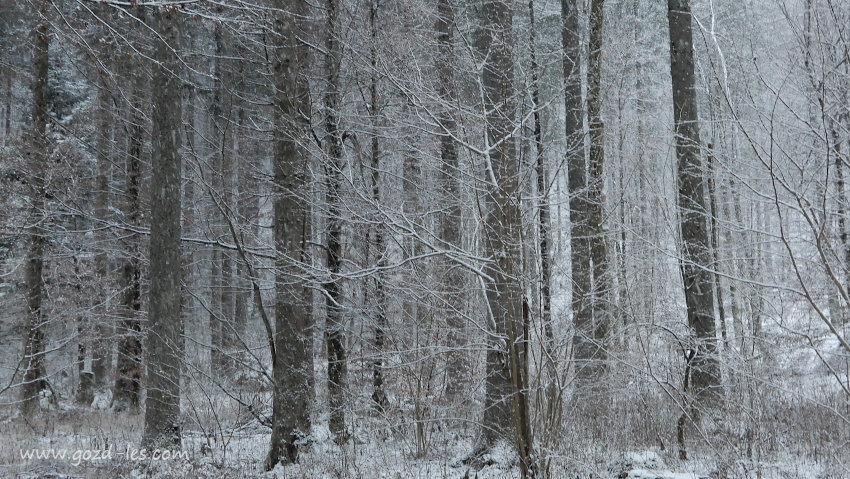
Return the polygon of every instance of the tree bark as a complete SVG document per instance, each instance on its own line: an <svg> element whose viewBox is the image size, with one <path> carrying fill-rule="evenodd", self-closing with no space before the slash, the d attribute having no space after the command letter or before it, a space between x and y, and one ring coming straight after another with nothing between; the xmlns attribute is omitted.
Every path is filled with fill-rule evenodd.
<svg viewBox="0 0 850 479"><path fill-rule="evenodd" d="M697 408L717 403L721 395L714 312L714 297L712 285L710 236L707 226L708 207L705 203L704 178L700 148L699 124L694 73L694 54L689 0L668 0L668 17L670 37L671 70L678 170L678 192L677 199L680 216L681 252L681 267L687 311L688 326L692 329L695 336L690 346L694 353L691 363L691 387Z"/></svg>
<svg viewBox="0 0 850 479"><path fill-rule="evenodd" d="M584 221L586 225L579 225L579 241L573 245L574 264L580 261L579 273L590 277L586 278L574 278L582 302L575 314L574 356L577 363L578 388L588 387L598 391L605 383L600 381L607 368L606 343L610 327L608 307L608 294L612 291L606 232L604 228L605 199L604 194L604 125L601 119L602 36L604 21L604 0L592 0L590 15L590 39L589 43L587 103L590 140L590 153L587 168L587 182L583 191L577 190L576 194L583 197L576 206L585 207L585 213L579 215L579 220ZM577 159L575 169L584 168L584 162Z"/></svg>
<svg viewBox="0 0 850 479"><path fill-rule="evenodd" d="M437 66L438 84L438 93L442 102L440 119L440 186L444 205L440 220L440 234L447 247L461 249L462 225L460 201L458 147L455 139L458 133L457 122L453 113L456 107L457 95L455 84L454 33L456 26L453 7L451 0L438 0L438 15L436 26L439 58ZM448 301L446 322L449 327L448 336L449 346L455 350L448 356L446 393L451 397L461 394L465 390L470 374L468 362L459 349L466 340L462 315L465 299L463 293L464 277L463 272L449 261L444 264L445 272L443 282Z"/></svg>
<svg viewBox="0 0 850 479"><path fill-rule="evenodd" d="M372 73L370 83L370 113L372 121L373 133L371 139L371 176L372 198L376 207L380 207L381 202L380 179L380 158L381 154L378 134L380 110L378 92L378 22L379 0L372 0L370 6L371 60ZM374 309L375 313L374 340L375 356L372 367L372 377L373 389L372 398L374 405L379 412L383 412L388 405L389 401L386 394L384 382L384 363L385 331L387 326L386 307L386 298L384 290L384 279L381 273L377 272L375 276L375 290ZM374 239L376 254L376 264L380 267L385 266L385 258L384 229L381 224L376 224L374 228Z"/></svg>
<svg viewBox="0 0 850 479"><path fill-rule="evenodd" d="M563 23L562 36L565 91L567 158L570 228L572 303L574 331L573 341L575 370L578 377L593 377L592 369L596 346L593 341L593 295L591 271L591 251L590 202L587 169L585 158L582 93L581 88L579 20L577 0L562 0L562 13Z"/></svg>
<svg viewBox="0 0 850 479"><path fill-rule="evenodd" d="M328 359L328 382L330 415L329 428L336 441L341 442L347 439L345 420L345 388L347 372L347 363L344 325L342 320L341 261L342 221L340 207L340 189L342 185L342 170L343 166L342 149L342 132L339 125L340 101L340 70L342 47L339 36L341 32L340 9L339 0L327 0L325 49L326 53L326 90L324 100L326 121L328 162L326 170L327 204L328 211L327 224L327 271L329 276L324 285L327 302L327 314L325 336Z"/></svg>
<svg viewBox="0 0 850 479"><path fill-rule="evenodd" d="M176 7L161 8L152 14L152 27L158 35L154 56L152 111L152 158L150 260L151 281L149 323L147 338L148 388L144 431L141 444L148 448L181 448L180 390L183 343L181 309L181 256L180 245L181 223L181 185L180 124L182 120L181 87L178 75L181 70L178 54L180 47L180 15Z"/></svg>
<svg viewBox="0 0 850 479"><path fill-rule="evenodd" d="M20 411L24 417L31 417L38 409L40 392L48 388L44 359L46 338L44 329L45 320L42 308L43 294L43 273L45 242L44 229L46 220L45 203L45 179L48 157L47 125L49 120L48 107L49 24L47 18L49 2L43 0L38 3L38 11L34 13L36 22L33 32L34 37L32 94L33 104L32 117L31 146L27 153L27 166L29 170L29 197L30 203L27 257L25 275L27 309L25 315L25 329L23 366L24 372L21 394Z"/></svg>
<svg viewBox="0 0 850 479"><path fill-rule="evenodd" d="M307 2L300 0L279 0L274 4L279 10L275 13L274 28L279 38L274 50L273 67L275 86L274 102L276 119L274 159L274 173L276 192L274 208L274 228L276 251L276 268L274 396L271 443L265 466L269 471L279 463L292 463L298 461L298 454L311 428L310 412L313 401L313 363L311 297L304 277L298 265L305 262L308 221L310 214L307 198L307 154L301 143L306 127L304 120L310 109L307 80L307 49L298 36L303 33L302 21L307 9Z"/></svg>
<svg viewBox="0 0 850 479"><path fill-rule="evenodd" d="M141 315L141 292L140 239L134 231L141 226L141 208L140 191L144 126L142 114L143 105L142 94L147 88L143 75L134 75L132 81L133 87L129 97L129 115L126 126L128 138L126 165L124 216L128 229L122 242L125 255L121 278L122 296L122 320L118 330L117 361L112 406L115 411L128 411L135 413L140 411L140 399L142 370ZM137 6L132 12L139 22L144 22L144 9ZM125 68L124 74L130 76L129 68Z"/></svg>
<svg viewBox="0 0 850 479"><path fill-rule="evenodd" d="M97 147L97 171L95 193L95 218L99 221L105 222L109 220L109 181L111 174L111 144L112 122L111 95L109 95L105 79L101 79L100 90L98 94L100 130ZM108 378L108 372L111 366L112 353L111 342L107 339L112 336L112 325L108 320L108 311L106 307L106 293L92 299L98 313L95 319L95 324L93 328L92 349L92 365L91 370L94 375L94 380L96 388L103 388L107 386ZM101 231L99 241L104 247L97 255L95 259L96 272L99 279L100 291L107 292L107 285L111 285L109 266L109 255L105 247L112 239L108 237L109 231L101 226L96 230Z"/></svg>
<svg viewBox="0 0 850 479"><path fill-rule="evenodd" d="M535 470L527 397L527 333L523 313L523 297L520 277L522 266L522 221L519 184L520 164L512 134L515 118L513 33L511 4L504 0L487 0L483 6L480 44L484 61L482 78L486 116L486 200L487 213L484 226L485 255L491 259L485 270L492 281L485 284L490 328L486 361L485 404L483 419L482 447L486 449L500 440L507 440L516 446L523 476L527 476Z"/></svg>

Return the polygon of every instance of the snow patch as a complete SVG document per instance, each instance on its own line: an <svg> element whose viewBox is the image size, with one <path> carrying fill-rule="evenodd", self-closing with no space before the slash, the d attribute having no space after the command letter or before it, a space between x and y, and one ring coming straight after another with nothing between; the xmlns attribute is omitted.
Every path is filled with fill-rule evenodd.
<svg viewBox="0 0 850 479"><path fill-rule="evenodd" d="M612 478L623 479L703 479L708 477L692 473L678 473L670 471L662 459L657 452L651 450L640 452L627 452L620 456L621 457L607 467Z"/></svg>

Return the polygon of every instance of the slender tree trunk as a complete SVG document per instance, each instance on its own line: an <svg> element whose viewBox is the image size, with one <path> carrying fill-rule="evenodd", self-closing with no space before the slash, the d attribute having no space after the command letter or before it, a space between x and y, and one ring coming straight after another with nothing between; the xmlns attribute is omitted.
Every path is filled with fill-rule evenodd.
<svg viewBox="0 0 850 479"><path fill-rule="evenodd" d="M249 225L257 225L256 217L258 213L259 205L254 195L257 190L257 183L253 178L251 171L253 167L251 161L243 160L237 169L237 180L236 209L239 216ZM234 302L234 318L235 328L240 337L244 337L249 321L249 304L251 300L251 286L249 278L249 269L240 256L237 258L235 282L237 286ZM246 145L247 141L239 141L234 147L234 158L247 158L248 149ZM240 128L245 122L245 112L240 108L238 112L238 124ZM250 231L248 237L256 236L256 231ZM237 140L240 135L234 135Z"/></svg>
<svg viewBox="0 0 850 479"><path fill-rule="evenodd" d="M193 160L183 163L183 196L182 235L187 236L194 236L196 231L195 206L195 177L193 165L197 156L196 143L195 101L198 99L194 85L194 81L190 78L182 86L182 100L184 119L184 138L185 150L189 152L189 157ZM187 242L182 245L182 289L181 298L182 302L181 311L183 318L185 330L192 331L195 326L196 310L193 292L197 290L195 268L195 245ZM187 49L191 49L194 47L189 43L183 46ZM191 39L193 35L186 35L186 39ZM187 356L193 353L186 351Z"/></svg>
<svg viewBox="0 0 850 479"><path fill-rule="evenodd" d="M217 22L214 29L214 41L215 55L213 61L214 76L213 95L210 112L213 128L213 133L215 166L212 178L213 191L220 196L214 200L219 201L225 205L230 205L232 200L232 175L234 158L230 153L227 136L230 120L230 108L225 105L225 87L232 80L226 71L226 63L225 58L228 54L221 23ZM224 377L232 371L233 365L227 356L232 352L233 340L233 315L234 311L233 286L233 263L231 253L219 248L213 252L211 275L211 290L210 325L212 336L211 366L214 374ZM228 236L225 218L217 218L214 230L219 240Z"/></svg>
<svg viewBox="0 0 850 479"><path fill-rule="evenodd" d="M848 228L846 205L847 197L845 189L845 164L846 158L842 155L841 146L841 136L838 125L832 124L830 130L834 159L836 199L837 205L836 214L838 218L839 248L844 265L844 277L839 280L843 280L842 288L850 288L850 232ZM831 315L833 324L840 326L848 322L848 309L850 305L842 304L840 310ZM841 303L840 294L835 294L837 302Z"/></svg>
<svg viewBox="0 0 850 479"><path fill-rule="evenodd" d="M23 366L24 371L20 410L23 417L30 417L37 411L40 393L49 387L47 382L44 357L46 340L44 329L45 317L42 309L43 293L42 283L45 243L44 229L46 219L45 204L45 177L47 165L48 145L47 130L48 118L48 74L49 24L46 17L50 3L43 0L38 3L38 11L34 12L36 23L33 33L34 37L32 94L33 102L31 145L26 154L29 171L29 190L30 204L27 259L25 274L27 309L25 316L25 329Z"/></svg>
<svg viewBox="0 0 850 479"><path fill-rule="evenodd" d="M183 343L181 310L181 255L180 246L181 224L181 184L180 125L182 114L178 73L181 69L177 54L180 50L180 14L175 7L153 12L153 29L158 35L154 56L157 61L154 67L152 89L152 140L153 146L151 196L150 271L151 279L149 325L147 337L148 386L144 432L142 441L143 447L181 448L180 383L184 344Z"/></svg>
<svg viewBox="0 0 850 479"><path fill-rule="evenodd" d="M9 144L11 132L11 109L13 97L12 84L12 75L7 72L6 79L6 100L5 105L4 126L3 147Z"/></svg>
<svg viewBox="0 0 850 479"><path fill-rule="evenodd" d="M141 320L141 269L140 262L141 252L139 236L131 230L126 230L123 245L125 257L121 275L122 299L122 320L118 330L118 338L115 383L113 387L113 409L117 411L128 410L135 413L140 411L140 402L142 365ZM138 229L141 225L141 207L140 192L142 157L142 148L144 129L142 112L143 106L142 93L148 89L143 75L134 75L132 82L133 86L129 100L129 115L126 126L128 138L126 165L124 220L129 229ZM139 22L144 22L145 15L142 7L136 7L132 13ZM129 77L130 72L128 67L123 73Z"/></svg>
<svg viewBox="0 0 850 479"><path fill-rule="evenodd" d="M536 20L533 0L529 0L528 4L530 20L530 51L532 82L533 133L534 137L536 161L537 215L537 224L540 270L540 316L539 320L544 332L544 341L542 347L544 356L543 361L548 375L546 387L546 423L553 438L559 429L561 418L561 404L558 400L559 393L558 382L558 366L556 358L556 347L552 323L551 293L552 263L550 255L551 233L551 223L549 207L548 182L541 122L539 72L536 50Z"/></svg>
<svg viewBox="0 0 850 479"><path fill-rule="evenodd" d="M325 335L328 359L328 382L330 415L329 428L336 441L341 443L347 439L345 420L345 390L347 371L345 332L342 316L341 266L342 246L342 223L340 203L340 191L342 184L343 155L342 146L342 132L339 125L340 103L340 70L342 47L339 36L341 32L341 6L337 0L327 0L325 49L327 82L324 103L326 119L328 164L326 170L327 203L328 207L327 230L327 266L329 277L324 285L327 301L327 314Z"/></svg>
<svg viewBox="0 0 850 479"><path fill-rule="evenodd" d="M303 119L310 110L307 80L307 48L301 42L303 16L307 9L307 2L300 0L279 0L274 4L280 9L275 13L274 28L279 37L275 46L273 61L275 88L274 102L276 115L274 170L276 191L274 210L274 231L277 254L276 269L274 395L271 445L266 461L266 470L272 470L276 464L297 462L301 442L311 431L310 413L313 402L313 364L311 296L299 265L307 261L305 248L309 233L307 229L310 212L307 200L308 155L301 143L307 127ZM292 259L296 259L300 262L294 265Z"/></svg>
<svg viewBox="0 0 850 479"><path fill-rule="evenodd" d="M223 371L223 325L222 304L221 304L223 284L222 275L222 252L219 248L215 247L210 253L210 294L209 309L210 353L210 373L216 377L221 378ZM214 186L214 191L220 191Z"/></svg>
<svg viewBox="0 0 850 479"><path fill-rule="evenodd" d="M111 97L108 93L106 81L101 81L101 89L99 93L99 109L100 129L97 148L97 170L95 194L95 209L94 213L97 220L107 222L110 217L109 181L111 174L111 151L112 117ZM95 319L91 370L94 375L95 384L97 388L106 388L108 381L108 372L111 366L112 353L111 342L107 339L112 336L112 324L107 321L109 312L106 307L105 294L93 300L95 305L102 304L95 310L99 313ZM98 224L99 237L99 242L104 245L95 258L95 265L99 283L103 291L107 290L105 285L112 284L110 280L109 261L109 255L105 245L110 244L109 231Z"/></svg>
<svg viewBox="0 0 850 479"><path fill-rule="evenodd" d="M592 233L589 215L590 201L584 149L583 109L581 88L579 23L578 4L576 0L562 0L562 11L563 25L562 36L565 89L567 155L570 229L572 294L574 334L573 342L575 369L578 377L594 377L592 370L595 345L593 341L593 308L590 239Z"/></svg>
<svg viewBox="0 0 850 479"><path fill-rule="evenodd" d="M705 203L704 174L701 158L698 114L694 74L694 54L689 0L668 0L668 18L670 34L671 69L678 169L678 205L680 216L681 246L681 266L689 327L693 330L695 337L691 347L694 353L691 363L691 386L697 407L716 404L721 396L720 374L717 353L714 311L714 297L712 283L710 238L707 226L708 207Z"/></svg>
<svg viewBox="0 0 850 479"><path fill-rule="evenodd" d="M717 203L717 193L714 168L714 155L713 144L709 144L707 155L707 183L710 206L710 223L711 241L712 263L714 272L712 276L713 288L715 292L722 340L726 349L729 345L725 315L725 306L723 300L719 253L719 230L718 219L719 213Z"/></svg>
<svg viewBox="0 0 850 479"><path fill-rule="evenodd" d="M370 113L372 121L373 133L371 139L371 176L372 198L377 208L381 205L380 184L380 160L381 154L378 134L380 110L378 92L378 26L379 0L372 0L370 6L371 59L372 74L370 84ZM384 363L385 331L387 326L386 309L386 302L383 276L379 271L375 276L375 294L374 305L375 317L374 346L376 355L372 365L373 387L372 399L375 406L382 413L388 405L388 399L385 391L384 380ZM377 224L374 228L374 238L376 254L376 262L379 267L385 266L385 256L384 231L382 225Z"/></svg>

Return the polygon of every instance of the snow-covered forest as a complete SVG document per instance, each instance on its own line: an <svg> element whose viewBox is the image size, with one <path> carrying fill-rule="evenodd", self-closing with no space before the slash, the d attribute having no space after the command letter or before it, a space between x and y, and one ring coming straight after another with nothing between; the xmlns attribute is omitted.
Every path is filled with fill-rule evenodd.
<svg viewBox="0 0 850 479"><path fill-rule="evenodd" d="M836 0L476 0L0 0L0 473L0 477L359 478L578 478L850 478L850 171L850 2Z"/></svg>

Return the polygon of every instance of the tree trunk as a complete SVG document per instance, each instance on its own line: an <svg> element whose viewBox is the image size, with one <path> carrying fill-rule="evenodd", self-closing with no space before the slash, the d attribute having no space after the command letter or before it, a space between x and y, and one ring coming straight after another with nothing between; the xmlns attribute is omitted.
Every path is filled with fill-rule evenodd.
<svg viewBox="0 0 850 479"><path fill-rule="evenodd" d="M841 147L841 136L838 126L831 121L830 134L834 158L836 200L837 204L836 213L838 218L839 250L840 257L844 264L844 276L838 275L840 286L846 290L850 287L850 233L846 216L846 201L845 180L844 176L846 159L842 154ZM835 326L840 327L848 322L848 309L850 305L842 304L841 293L834 293L837 302L841 305L838 311L831 312L831 320ZM835 268L841 271L842 268Z"/></svg>
<svg viewBox="0 0 850 479"><path fill-rule="evenodd" d="M259 204L255 196L258 186L252 174L253 163L243 159L236 171L238 177L237 181L236 208L238 216L244 220L250 227L248 237L256 237L257 233L256 220L259 208ZM237 258L235 283L237 287L234 302L234 326L238 336L243 337L248 328L249 316L249 304L251 300L251 285L249 277L249 268L240 256ZM248 149L245 145L246 141L240 141L234 147L234 158L247 158ZM241 128L245 121L245 112L240 108L238 114L238 124ZM235 139L239 139L239 135L234 135Z"/></svg>
<svg viewBox="0 0 850 479"><path fill-rule="evenodd" d="M578 377L594 377L592 370L595 345L592 340L593 313L590 239L592 232L589 221L589 194L584 148L584 136L580 62L580 45L578 4L576 0L562 0L562 15L563 21L562 38L564 54L563 61L565 85L566 131L570 229L572 296L572 306L574 330L574 337L573 341L575 369Z"/></svg>
<svg viewBox="0 0 850 479"><path fill-rule="evenodd" d="M701 158L698 114L694 74L694 54L689 0L668 0L668 17L670 36L671 70L678 170L678 206L680 214L681 250L681 267L687 311L688 325L694 332L695 338L690 346L695 353L691 361L692 375L690 384L697 407L715 404L719 401L721 394L720 374L717 353L712 282L710 238L707 226L708 209L705 203L704 178Z"/></svg>
<svg viewBox="0 0 850 479"><path fill-rule="evenodd" d="M141 445L148 448L181 448L180 388L183 347L181 308L181 256L180 245L181 223L181 183L180 124L182 117L179 79L176 75L181 69L178 54L180 47L180 15L175 6L152 13L153 28L159 37L156 42L152 90L152 142L153 146L151 196L150 271L151 279L149 325L147 337L148 351L148 388L144 432Z"/></svg>
<svg viewBox="0 0 850 479"><path fill-rule="evenodd" d="M11 133L11 107L13 98L12 83L12 75L7 72L6 79L6 100L5 105L4 126L3 147L9 144Z"/></svg>
<svg viewBox="0 0 850 479"><path fill-rule="evenodd" d="M379 4L378 0L372 0L370 5L371 59L372 72L370 86L370 113L373 124L373 133L371 139L371 174L372 198L376 207L380 208L381 201L380 192L380 146L378 136L378 121L380 113L378 94L378 17ZM383 276L380 271L375 274L375 285L374 314L375 318L374 337L375 358L372 365L373 387L372 400L378 411L383 412L388 405L388 399L385 391L384 380L384 364L383 357L385 344L385 331L387 326L386 309L386 301ZM385 266L384 233L383 226L377 223L374 229L374 239L376 254L376 264L380 267Z"/></svg>
<svg viewBox="0 0 850 479"><path fill-rule="evenodd" d="M43 274L45 241L44 230L46 220L45 203L45 179L48 151L47 125L48 121L48 55L49 43L48 2L42 0L38 5L34 35L32 95L33 100L31 148L27 153L27 166L29 170L29 188L30 203L27 258L25 274L27 309L25 313L25 329L23 366L24 372L21 394L20 411L24 417L31 417L39 406L39 394L49 387L47 383L44 358L46 341L44 329L45 321L42 308L43 292L42 278Z"/></svg>
<svg viewBox="0 0 850 479"><path fill-rule="evenodd" d="M102 78L98 95L99 101L99 117L100 129L97 147L97 168L94 215L97 221L105 222L109 221L109 181L111 174L111 156L112 110L106 81ZM93 329L92 348L92 362L91 371L94 375L94 383L97 388L106 388L108 380L108 372L111 366L112 352L111 344L112 323L108 321L109 312L106 307L106 294L102 294L92 300L97 312ZM101 225L96 224L100 243L104 245L95 258L95 265L100 291L106 293L110 281L109 256L105 245L110 243L109 231Z"/></svg>
<svg viewBox="0 0 850 479"><path fill-rule="evenodd" d="M439 60L437 68L438 82L438 92L442 103L440 120L440 179L441 191L444 204L440 221L440 234L447 247L460 249L462 225L460 201L458 147L455 138L458 132L454 112L457 94L455 86L454 33L456 26L453 7L451 0L438 0L438 16L436 27L439 52ZM459 351L466 339L462 314L465 301L464 294L464 276L461 270L447 260L444 264L445 272L443 282L448 304L446 322L448 326L449 346L454 349L448 356L446 393L451 397L463 393L466 388L470 373L467 359L463 353Z"/></svg>
<svg viewBox="0 0 850 479"><path fill-rule="evenodd" d="M551 292L552 262L549 249L551 241L551 224L549 208L548 182L541 123L539 71L536 52L536 23L534 5L534 0L528 0L530 22L530 51L532 82L533 129L536 159L537 221L540 270L540 320L544 333L544 341L542 347L544 356L543 361L548 377L546 381L546 423L553 433L559 429L561 418L561 405L558 399L558 367L555 355L556 347L552 323Z"/></svg>
<svg viewBox="0 0 850 479"><path fill-rule="evenodd" d="M330 415L329 428L336 441L341 443L347 439L345 420L345 388L347 372L345 333L342 317L341 264L341 248L342 222L340 207L340 189L342 185L343 152L342 147L342 132L339 124L340 102L340 70L342 46L339 36L341 33L340 8L338 0L327 0L327 30L325 39L327 87L324 98L326 121L328 162L326 170L327 204L328 212L327 225L327 268L329 277L324 285L327 302L327 313L325 337L328 357L328 382Z"/></svg>
<svg viewBox="0 0 850 479"><path fill-rule="evenodd" d="M523 476L534 475L535 466L533 456L527 396L527 338L523 310L523 299L520 274L522 267L522 223L519 182L519 160L511 134L515 120L513 32L512 25L512 9L509 2L502 0L489 0L484 3L480 45L484 46L480 54L484 58L483 73L484 108L486 112L486 182L488 189L485 196L487 211L484 228L485 255L491 259L485 270L492 280L486 287L490 327L486 360L485 403L482 440L485 450L501 439L513 442L517 449Z"/></svg>
<svg viewBox="0 0 850 479"><path fill-rule="evenodd" d="M122 319L118 332L116 375L113 391L113 409L117 411L128 410L135 413L140 410L140 399L142 370L141 317L141 288L140 243L138 235L131 230L127 230L122 245L126 255L122 269L121 283L122 291ZM133 86L129 100L129 116L126 127L128 138L125 191L124 220L129 229L138 229L141 225L141 209L140 190L142 158L142 146L144 129L142 113L143 108L142 95L146 88L143 75L133 75ZM144 10L138 7L133 10L133 14L139 22L144 22ZM130 69L122 73L130 75Z"/></svg>
<svg viewBox="0 0 850 479"><path fill-rule="evenodd" d="M604 224L605 199L604 194L604 126L601 119L601 102L600 89L602 70L601 57L604 16L604 0L593 0L591 4L587 99L590 136L590 154L584 191L576 190L576 194L586 199L577 205L585 208L585 214L579 216L579 221L584 221L585 225L579 225L579 241L573 245L573 264L581 262L579 273L589 278L574 278L582 304L575 313L574 357L577 362L578 388L589 387L597 392L605 383L600 379L605 375L607 355L606 345L610 324L608 313L607 297L611 290L606 235ZM579 168L584 168L584 162L575 157L575 168L570 170L570 174ZM604 399L604 395L597 400Z"/></svg>
<svg viewBox="0 0 850 479"><path fill-rule="evenodd" d="M227 135L231 119L230 108L225 106L225 89L232 81L231 76L227 74L225 57L228 55L221 22L217 22L214 28L214 41L215 55L213 61L214 77L213 94L210 113L213 127L213 134L215 167L212 173L212 190L220 196L214 200L230 206L232 199L232 174L234 157L231 155ZM212 336L211 366L214 375L225 378L233 369L233 365L229 358L234 343L233 330L234 301L233 294L233 263L231 253L218 247L213 253L211 273L211 294L210 325ZM226 218L217 217L214 231L219 241L229 235L225 224Z"/></svg>
<svg viewBox="0 0 850 479"><path fill-rule="evenodd" d="M297 37L303 32L302 23L308 4L302 0L278 0L274 5L279 9L275 14L274 29L278 37L273 59L275 90L274 102L276 115L274 162L274 176L277 189L274 206L274 229L276 252L276 269L274 395L271 443L265 466L269 471L279 463L297 462L299 450L311 427L310 414L313 401L313 363L311 297L299 265L307 261L305 248L308 235L309 206L305 200L309 195L306 190L308 170L307 152L300 143L306 130L304 115L310 111L307 80L307 48Z"/></svg>

